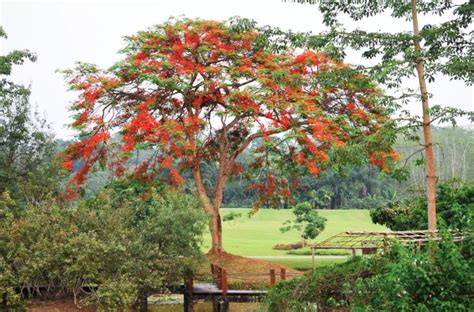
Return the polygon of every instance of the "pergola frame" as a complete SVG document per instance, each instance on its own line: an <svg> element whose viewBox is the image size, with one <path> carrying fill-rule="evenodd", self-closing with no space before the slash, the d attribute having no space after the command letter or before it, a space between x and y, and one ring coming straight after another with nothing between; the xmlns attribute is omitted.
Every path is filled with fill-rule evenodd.
<svg viewBox="0 0 474 312"><path fill-rule="evenodd" d="M391 241L395 240L399 242L403 245L407 245L412 244L416 248L429 242L439 240L439 237L437 231L422 230L417 230L413 231L348 231L337 234L319 243L307 245L312 249L313 270L315 266L315 250L320 249L339 249L352 250L353 255L355 255L358 249L362 251L362 254L374 254L381 248L385 254ZM454 241L458 242L463 240L465 236L464 234L457 232L451 232Z"/></svg>

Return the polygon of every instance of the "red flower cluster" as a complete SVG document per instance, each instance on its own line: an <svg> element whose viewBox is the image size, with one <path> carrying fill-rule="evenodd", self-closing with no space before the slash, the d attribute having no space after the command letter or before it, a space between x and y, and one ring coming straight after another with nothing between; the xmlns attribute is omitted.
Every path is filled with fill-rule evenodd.
<svg viewBox="0 0 474 312"><path fill-rule="evenodd" d="M371 83L362 83L369 78L353 72L348 66L332 61L322 53L309 50L296 54L292 50L275 53L258 43L259 34L257 29L237 30L224 23L200 20L180 20L130 38L126 58L108 71L80 67L78 71L70 74L72 88L81 92L79 99L72 108L77 112L74 125L82 131L84 139L70 146L65 153L64 167L72 171L76 162L82 165L71 183L80 184L95 162L108 160L115 174L124 174L127 168L133 168L137 177L144 179L164 178L172 185L178 185L184 181L180 174L183 169L199 170L202 160L216 161L225 168L219 172L224 176L241 173L243 169L236 161L236 157L258 139L265 141L265 149L277 155L282 155L316 176L330 160L330 151L354 143L366 146L370 161L384 169L389 169L389 163L383 160L389 157L395 160L396 156L378 133L387 123L388 117L381 108L373 107L379 92ZM269 174L267 180L255 189L267 195L278 193L285 197L289 196L288 185ZM126 165L131 151L145 148L152 157L135 168ZM110 139L109 133L117 133L117 142L106 144ZM271 146L272 137L277 137L282 143Z"/></svg>

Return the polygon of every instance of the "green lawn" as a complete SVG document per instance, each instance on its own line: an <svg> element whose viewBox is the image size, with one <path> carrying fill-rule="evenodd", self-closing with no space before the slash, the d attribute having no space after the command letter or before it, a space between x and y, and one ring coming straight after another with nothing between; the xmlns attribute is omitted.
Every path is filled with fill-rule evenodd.
<svg viewBox="0 0 474 312"><path fill-rule="evenodd" d="M242 217L229 221L223 222L223 237L224 247L226 251L234 254L245 256L269 256L286 255L286 251L273 250L272 246L278 243L293 243L300 240L299 234L295 232L280 233L280 228L285 220L291 219L293 215L291 210L261 209L255 215L248 217L249 209L237 208L225 208L221 210L223 216L231 212L237 213L241 213ZM382 226L373 224L370 218L368 210L318 210L319 214L327 219L326 226L326 230L320 234L316 241L320 241L340 232L351 230L387 230ZM210 249L210 238L207 233L204 238L204 251Z"/></svg>
<svg viewBox="0 0 474 312"><path fill-rule="evenodd" d="M302 271L306 271L312 269L312 258L290 259L286 259L265 259L266 261L275 262L294 269ZM347 259L317 259L315 263L317 268L347 261Z"/></svg>

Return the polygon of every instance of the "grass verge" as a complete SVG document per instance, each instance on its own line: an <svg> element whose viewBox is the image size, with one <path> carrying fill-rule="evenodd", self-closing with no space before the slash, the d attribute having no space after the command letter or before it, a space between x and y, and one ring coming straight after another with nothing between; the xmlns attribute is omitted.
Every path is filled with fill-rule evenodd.
<svg viewBox="0 0 474 312"><path fill-rule="evenodd" d="M303 258L301 259L268 259L268 261L277 263L287 267L289 267L299 271L307 271L312 269L312 258ZM316 268L332 265L344 262L348 259L316 259Z"/></svg>

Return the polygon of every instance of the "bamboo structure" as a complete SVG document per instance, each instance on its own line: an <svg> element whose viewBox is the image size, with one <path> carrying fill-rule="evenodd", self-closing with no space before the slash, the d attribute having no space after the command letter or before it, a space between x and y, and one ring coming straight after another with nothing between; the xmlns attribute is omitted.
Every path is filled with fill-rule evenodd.
<svg viewBox="0 0 474 312"><path fill-rule="evenodd" d="M351 250L353 255L355 255L357 250L361 250L362 254L375 254L379 250L383 250L384 254L386 252L391 242L397 241L403 245L412 245L416 247L419 247L426 244L431 241L436 241L440 239L438 235L437 231L423 230L416 230L414 231L348 231L337 234L319 243L307 245L312 249L313 269L315 266L315 250L320 249L340 249ZM466 234L456 232L452 232L453 240L457 242L462 241Z"/></svg>

